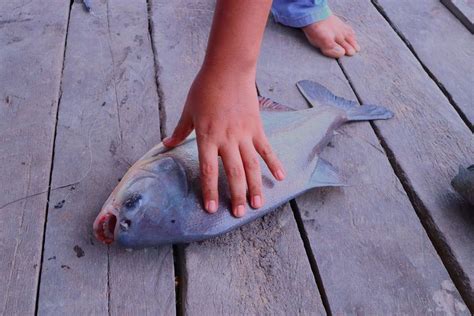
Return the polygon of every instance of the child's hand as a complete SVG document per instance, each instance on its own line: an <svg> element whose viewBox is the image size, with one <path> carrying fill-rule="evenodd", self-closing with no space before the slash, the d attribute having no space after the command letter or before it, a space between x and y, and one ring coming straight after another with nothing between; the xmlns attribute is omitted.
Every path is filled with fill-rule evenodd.
<svg viewBox="0 0 474 316"><path fill-rule="evenodd" d="M195 127L197 138L201 175L201 182L205 209L211 213L217 211L218 201L218 155L221 156L231 191L232 207L232 212L237 218L245 215L246 189L248 188L250 203L253 208L260 208L263 204L261 173L258 156L261 156L276 179L283 180L285 175L281 163L273 152L264 132L260 118L257 94L253 75L232 75L203 68L196 78L189 92L181 118L172 136L164 140L164 144L169 147L174 147L183 141Z"/></svg>

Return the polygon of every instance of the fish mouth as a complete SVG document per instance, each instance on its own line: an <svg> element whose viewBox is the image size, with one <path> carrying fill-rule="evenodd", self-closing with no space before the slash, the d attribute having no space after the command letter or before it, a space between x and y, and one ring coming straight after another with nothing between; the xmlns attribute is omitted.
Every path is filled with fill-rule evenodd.
<svg viewBox="0 0 474 316"><path fill-rule="evenodd" d="M115 228L117 224L117 216L115 211L111 210L105 212L101 212L94 222L93 229L95 237L100 241L106 244L111 244L114 240L114 234Z"/></svg>

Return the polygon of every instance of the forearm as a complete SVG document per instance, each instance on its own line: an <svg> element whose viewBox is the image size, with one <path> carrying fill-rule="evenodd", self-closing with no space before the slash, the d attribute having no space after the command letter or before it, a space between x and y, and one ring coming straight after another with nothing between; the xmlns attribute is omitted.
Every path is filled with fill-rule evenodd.
<svg viewBox="0 0 474 316"><path fill-rule="evenodd" d="M218 73L243 73L255 76L256 66L265 27L272 1L270 0L218 0L216 7L207 49L203 67L207 69L211 69Z"/></svg>

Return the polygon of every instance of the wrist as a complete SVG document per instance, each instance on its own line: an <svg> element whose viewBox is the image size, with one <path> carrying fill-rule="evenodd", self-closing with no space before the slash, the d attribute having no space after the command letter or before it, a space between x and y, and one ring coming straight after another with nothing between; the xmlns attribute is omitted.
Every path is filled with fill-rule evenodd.
<svg viewBox="0 0 474 316"><path fill-rule="evenodd" d="M231 79L236 80L242 79L243 80L249 80L255 83L256 73L256 62L250 61L246 62L224 61L217 61L210 59L206 58L201 67L200 73L204 73L212 75L215 78L219 80Z"/></svg>

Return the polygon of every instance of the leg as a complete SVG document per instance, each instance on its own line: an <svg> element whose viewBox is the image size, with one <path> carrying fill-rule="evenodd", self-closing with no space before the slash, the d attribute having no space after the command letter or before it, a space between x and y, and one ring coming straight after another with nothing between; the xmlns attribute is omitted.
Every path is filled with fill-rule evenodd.
<svg viewBox="0 0 474 316"><path fill-rule="evenodd" d="M351 27L339 19L337 16L333 15L325 0L273 0L272 13L276 21L287 26L297 28L301 28L312 45L320 49L323 54L329 57L338 58L344 55L351 56L361 49L356 40L354 31Z"/></svg>

